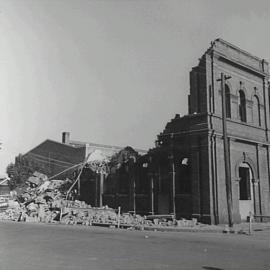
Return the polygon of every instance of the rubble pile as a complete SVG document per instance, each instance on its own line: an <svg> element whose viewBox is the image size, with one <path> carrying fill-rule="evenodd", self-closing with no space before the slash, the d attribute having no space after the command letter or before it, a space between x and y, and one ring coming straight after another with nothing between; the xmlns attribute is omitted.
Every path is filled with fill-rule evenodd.
<svg viewBox="0 0 270 270"><path fill-rule="evenodd" d="M8 202L8 208L5 212L0 212L0 219L5 220L21 221L32 222L51 222L58 219L55 217L59 216L60 210L64 203L63 197L60 191L55 188L63 183L61 180L56 180L52 181L46 180L37 186L37 180L33 180L33 176L29 186L24 188L20 195L15 194ZM32 186L35 185L35 187Z"/></svg>
<svg viewBox="0 0 270 270"><path fill-rule="evenodd" d="M66 224L72 224L70 225L78 224L92 226L90 225L99 224L115 225L117 224L118 216L114 210L110 208L106 207L100 208L93 208L88 206L87 208L79 208L75 207L69 208L63 208L63 212L61 220L61 223Z"/></svg>
<svg viewBox="0 0 270 270"><path fill-rule="evenodd" d="M65 192L60 188L67 184L67 181L60 180L50 180L45 176L39 173L35 173L33 176L29 177L27 186L23 188L18 193L14 192L12 196L8 201L8 208L0 213L0 220L6 220L26 222L60 223L70 225L75 225L77 224L89 226L94 225L98 225L118 227L137 227L154 226L163 227L172 226L191 227L197 224L197 219L189 220L177 220L165 218L149 218L145 216L135 215L128 213L121 214L116 210L106 206L98 208L87 204L85 202L77 200L73 201L66 199Z"/></svg>

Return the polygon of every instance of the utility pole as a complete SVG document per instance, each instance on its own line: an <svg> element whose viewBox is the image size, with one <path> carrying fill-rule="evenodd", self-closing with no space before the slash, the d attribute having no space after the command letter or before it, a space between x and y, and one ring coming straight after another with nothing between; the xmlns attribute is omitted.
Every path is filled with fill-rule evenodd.
<svg viewBox="0 0 270 270"><path fill-rule="evenodd" d="M99 198L100 196L99 201L99 206L102 207L103 205L103 196L104 184L104 180L105 176L103 172L101 172L99 173L100 177L100 187Z"/></svg>
<svg viewBox="0 0 270 270"><path fill-rule="evenodd" d="M148 168L149 168L150 186L151 202L151 214L154 215L154 171L153 166L154 168L153 159L150 155L149 160L149 164Z"/></svg>
<svg viewBox="0 0 270 270"><path fill-rule="evenodd" d="M171 165L172 183L172 207L174 218L176 218L176 202L175 204L176 196L176 191L175 187L176 177L175 163L174 148L174 141L173 143L174 138L174 134L171 134L171 144L170 155L169 157L171 161Z"/></svg>
<svg viewBox="0 0 270 270"><path fill-rule="evenodd" d="M221 81L221 86L222 106L222 113L223 133L223 137L224 153L225 173L226 193L227 201L228 215L228 219L229 227L233 227L232 208L232 200L231 179L231 172L229 154L229 149L227 131L226 107L226 99L225 86L225 82L226 80L232 78L223 74L225 73L221 73L221 77L222 78L217 81Z"/></svg>
<svg viewBox="0 0 270 270"><path fill-rule="evenodd" d="M175 184L176 180L175 182L176 178L175 165L174 155L172 158L172 185L173 201L173 212L175 220L176 218L176 205L175 200L176 202L176 195Z"/></svg>

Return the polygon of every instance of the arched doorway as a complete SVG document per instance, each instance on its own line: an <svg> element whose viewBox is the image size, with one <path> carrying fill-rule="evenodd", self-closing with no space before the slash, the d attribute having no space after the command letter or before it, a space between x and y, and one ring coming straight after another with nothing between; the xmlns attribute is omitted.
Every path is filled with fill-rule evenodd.
<svg viewBox="0 0 270 270"><path fill-rule="evenodd" d="M247 163L243 162L239 165L238 171L239 169L239 211L241 219L246 221L248 216L249 216L250 212L254 213L254 207L253 200L254 196L252 186L253 173L250 167Z"/></svg>

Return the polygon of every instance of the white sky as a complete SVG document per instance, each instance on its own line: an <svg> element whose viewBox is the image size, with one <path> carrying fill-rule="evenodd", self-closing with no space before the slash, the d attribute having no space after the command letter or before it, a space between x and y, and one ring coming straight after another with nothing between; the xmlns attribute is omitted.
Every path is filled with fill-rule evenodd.
<svg viewBox="0 0 270 270"><path fill-rule="evenodd" d="M146 149L153 147L156 135L164 129L166 123L177 113L187 114L187 97L189 90L189 70L198 63L198 59L209 46L211 41L220 37L260 57L270 60L270 40L269 36L270 16L270 1L223 1L211 0L186 1L114 0L0 0L0 125L0 139L3 144L0 153L0 172L4 172L7 164L19 153L24 153L48 138L61 141L61 131L71 131L71 139L124 146L128 145Z"/></svg>

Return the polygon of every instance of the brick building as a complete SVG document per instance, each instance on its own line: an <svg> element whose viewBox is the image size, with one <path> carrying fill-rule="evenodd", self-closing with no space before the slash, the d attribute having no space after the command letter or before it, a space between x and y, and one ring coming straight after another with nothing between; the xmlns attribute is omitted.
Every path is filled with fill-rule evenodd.
<svg viewBox="0 0 270 270"><path fill-rule="evenodd" d="M167 124L163 132L158 135L156 148L149 150L149 161L150 171L152 211L156 213L174 213L178 216L195 217L204 222L211 223L227 223L228 217L225 182L222 113L221 84L219 80L222 73L230 77L225 84L226 115L228 136L233 212L233 222L239 222L246 219L250 211L257 215L270 215L269 184L270 175L269 164L269 90L268 85L269 75L268 64L265 60L254 56L221 39L217 39L199 60L199 64L191 70L190 77L189 114L182 117L178 115Z"/></svg>
<svg viewBox="0 0 270 270"><path fill-rule="evenodd" d="M86 145L73 145L68 132L64 132L62 138L62 142L55 141L53 140L47 139L26 153L25 152L24 157L38 165L40 169L40 172L44 173L50 177L63 171L77 164L82 163L86 156ZM60 179L65 178L65 174L59 176Z"/></svg>
<svg viewBox="0 0 270 270"><path fill-rule="evenodd" d="M116 153L123 149L124 147L115 146L102 144L98 144L90 142L79 141L75 140L71 140L69 132L62 132L62 142L60 142L48 139L24 154L25 157L32 160L37 163L39 163L41 168L45 168L43 172L50 176L54 175L58 173L75 165L83 162L87 156L96 150L99 150L106 155L111 156ZM147 152L139 149L135 149L141 154L145 154ZM61 177L65 177L64 173Z"/></svg>
<svg viewBox="0 0 270 270"><path fill-rule="evenodd" d="M136 161L139 156L145 155L147 151L139 149L133 149L130 147L123 147L79 141L71 140L69 132L62 132L62 142L55 141L48 139L24 154L24 156L38 166L40 172L44 173L49 177L57 175L56 179L64 179L73 175L71 174L78 169L78 164L82 164L88 156L97 151L108 157L108 160L116 154L123 155L124 159L126 154L136 156ZM128 211L134 209L133 198L133 193L131 189L134 171L131 164L132 160L121 162L121 167L107 176L97 173L89 166L85 166L80 178L80 194L77 199L82 200L93 206L108 205L115 208L121 206L124 211ZM145 199L148 195L145 191L143 195L137 195L143 199L137 199L138 203L138 209L146 209L148 212L148 206L144 203ZM143 182L147 177L141 178ZM140 189L136 188L141 194ZM141 163L137 161L136 165ZM60 173L66 170L66 173ZM137 169L136 173L140 171Z"/></svg>
<svg viewBox="0 0 270 270"><path fill-rule="evenodd" d="M221 39L217 39L199 60L199 64L191 70L190 77L189 114L182 117L177 114L157 137L156 146L145 155L144 151L137 150L141 155L135 163L131 160L122 164L117 171L109 175L104 180L104 186L98 183L97 175L86 169L82 175L81 199L93 205L106 204L115 208L120 205L124 211L135 211L139 213L167 214L172 213L178 217L197 218L203 222L214 224L228 223L228 214L225 181L222 114L221 84L219 80L222 72L231 79L226 80L225 89L226 117L228 136L233 222L239 222L246 219L250 211L256 215L266 217L270 215L270 196L269 187L270 183L269 136L270 117L269 66L265 60L254 56ZM63 133L62 143L47 140L26 154L36 158L42 158L47 162L54 174L66 167L82 162L88 154L98 149L111 156L124 149L118 147L81 142L71 141L68 133Z"/></svg>

